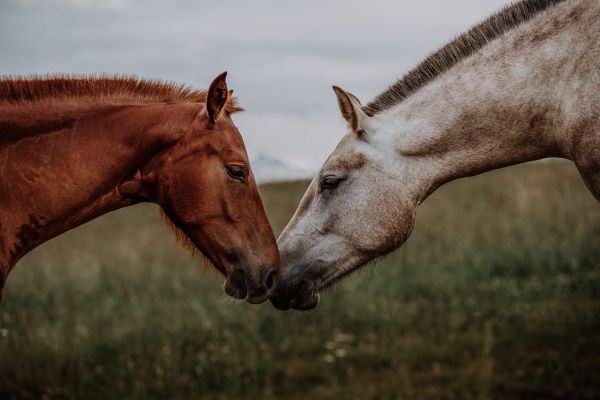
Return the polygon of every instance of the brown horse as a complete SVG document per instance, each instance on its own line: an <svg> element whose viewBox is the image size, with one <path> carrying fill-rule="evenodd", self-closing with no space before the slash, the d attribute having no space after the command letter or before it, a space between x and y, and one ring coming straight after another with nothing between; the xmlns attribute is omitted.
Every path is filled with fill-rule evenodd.
<svg viewBox="0 0 600 400"><path fill-rule="evenodd" d="M212 82L207 92L172 84L126 77L38 77L30 79L0 79L0 297L9 272L22 256L45 241L110 211L141 202L157 202L181 239L202 252L215 267L226 276L225 291L233 297L244 298L251 303L260 303L268 298L280 279L281 269L277 246L259 195L241 136L229 115L239 110L227 88L224 72Z"/></svg>

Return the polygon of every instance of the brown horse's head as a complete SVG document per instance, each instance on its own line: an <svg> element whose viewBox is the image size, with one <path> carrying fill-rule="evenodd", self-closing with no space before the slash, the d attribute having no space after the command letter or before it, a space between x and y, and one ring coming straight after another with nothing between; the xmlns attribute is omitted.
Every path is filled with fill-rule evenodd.
<svg viewBox="0 0 600 400"><path fill-rule="evenodd" d="M183 235L178 236L200 250L220 272L226 276L225 291L234 298L244 298L251 303L260 303L266 300L278 284L281 274L281 266L276 242L261 201L241 135L229 116L233 104L225 82L225 72L214 80L210 86L205 105L198 108L192 121L174 143L160 157L152 169L156 200L168 218Z"/></svg>

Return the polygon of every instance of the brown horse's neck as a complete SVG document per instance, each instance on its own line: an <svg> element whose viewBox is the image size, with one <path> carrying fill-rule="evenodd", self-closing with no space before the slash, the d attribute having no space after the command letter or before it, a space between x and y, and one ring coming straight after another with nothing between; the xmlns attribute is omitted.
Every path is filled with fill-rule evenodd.
<svg viewBox="0 0 600 400"><path fill-rule="evenodd" d="M125 196L119 190L119 184L129 180L155 156L173 143L193 119L197 108L184 103L171 105L149 104L77 103L67 102L42 102L17 105L0 105L0 288L9 271L19 258L38 245L64 232L110 211L142 201L143 197Z"/></svg>

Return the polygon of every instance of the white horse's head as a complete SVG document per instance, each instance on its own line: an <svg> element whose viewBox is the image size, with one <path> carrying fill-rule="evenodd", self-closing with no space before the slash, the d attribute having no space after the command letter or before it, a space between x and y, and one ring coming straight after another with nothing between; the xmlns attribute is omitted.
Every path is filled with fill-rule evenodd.
<svg viewBox="0 0 600 400"><path fill-rule="evenodd" d="M396 153L391 143L392 137L375 117L368 117L357 98L339 88L334 87L341 112L348 123L349 131L334 150L308 188L295 214L281 235L278 241L284 269L284 277L272 302L278 308L310 309L318 304L320 291L332 285L367 262L400 246L408 237L413 227L418 196L408 183L411 179L410 166L401 155Z"/></svg>

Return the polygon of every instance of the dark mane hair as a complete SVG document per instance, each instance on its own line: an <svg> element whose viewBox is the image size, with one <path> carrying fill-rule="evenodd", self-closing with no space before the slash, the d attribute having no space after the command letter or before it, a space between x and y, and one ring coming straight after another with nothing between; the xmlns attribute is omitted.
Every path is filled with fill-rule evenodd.
<svg viewBox="0 0 600 400"><path fill-rule="evenodd" d="M46 99L95 98L126 99L144 100L159 102L206 102L207 91L194 89L188 86L171 82L143 79L134 76L118 75L114 76L106 75L40 75L29 77L4 77L0 79L0 102L17 103L34 102ZM236 103L234 98L230 96L225 108L226 112L230 114L242 110Z"/></svg>
<svg viewBox="0 0 600 400"><path fill-rule="evenodd" d="M410 71L401 79L391 86L363 108L364 112L370 116L387 109L398 103L454 66L459 62L482 48L487 44L513 28L529 20L541 12L566 0L524 0L508 6L472 28L429 56L415 68Z"/></svg>

